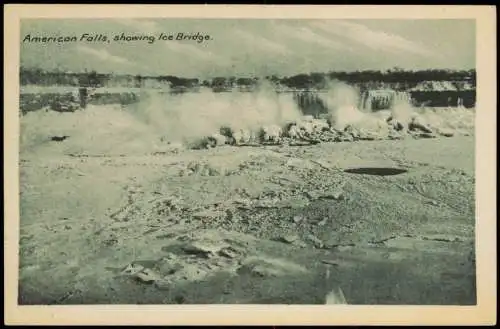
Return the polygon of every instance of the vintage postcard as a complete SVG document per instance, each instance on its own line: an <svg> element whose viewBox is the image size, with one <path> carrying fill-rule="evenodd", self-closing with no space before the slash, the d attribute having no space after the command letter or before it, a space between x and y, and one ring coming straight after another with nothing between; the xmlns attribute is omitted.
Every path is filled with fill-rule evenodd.
<svg viewBox="0 0 500 329"><path fill-rule="evenodd" d="M496 114L496 19L494 6L297 6L10 5L5 10L4 170L5 174L5 310L7 323L16 324L414 324L488 324L496 322L496 198L495 190Z"/></svg>

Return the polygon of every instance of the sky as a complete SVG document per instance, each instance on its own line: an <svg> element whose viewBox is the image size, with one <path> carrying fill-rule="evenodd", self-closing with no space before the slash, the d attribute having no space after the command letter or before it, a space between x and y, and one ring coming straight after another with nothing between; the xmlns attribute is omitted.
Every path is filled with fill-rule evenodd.
<svg viewBox="0 0 500 329"><path fill-rule="evenodd" d="M436 20L396 20L392 19L372 20L333 20L243 19L110 19L28 19L21 21L21 65L49 70L59 69L66 71L80 72L86 69L105 73L153 75L174 75L183 77L246 76L278 75L289 76L301 73L338 71L371 70L385 70L395 67L406 69L475 69L475 20L440 19ZM23 42L27 35L31 37L42 37L77 36L78 42ZM152 36L156 39L151 44L146 40L124 41L113 41L114 36L123 34L127 36ZM210 40L175 40L178 33L191 34L198 33ZM109 41L79 40L83 33L106 36ZM174 36L174 40L158 40L161 33Z"/></svg>

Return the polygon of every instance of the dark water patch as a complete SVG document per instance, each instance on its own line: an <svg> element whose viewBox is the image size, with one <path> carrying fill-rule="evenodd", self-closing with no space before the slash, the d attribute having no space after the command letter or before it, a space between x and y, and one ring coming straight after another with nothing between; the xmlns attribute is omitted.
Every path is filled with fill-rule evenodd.
<svg viewBox="0 0 500 329"><path fill-rule="evenodd" d="M71 136L66 136L66 135L64 136L54 136L50 137L51 142L52 141L56 141L59 142L63 141Z"/></svg>
<svg viewBox="0 0 500 329"><path fill-rule="evenodd" d="M399 168L395 168L379 167L381 168L373 167L363 167L359 168L352 168L346 169L343 171L347 173L358 174L368 175L387 176L396 175L405 173L409 170Z"/></svg>

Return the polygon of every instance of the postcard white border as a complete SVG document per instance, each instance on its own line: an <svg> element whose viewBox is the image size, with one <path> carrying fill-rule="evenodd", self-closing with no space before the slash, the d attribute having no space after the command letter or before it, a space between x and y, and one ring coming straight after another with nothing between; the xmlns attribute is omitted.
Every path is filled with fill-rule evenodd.
<svg viewBox="0 0 500 329"><path fill-rule="evenodd" d="M496 14L494 6L431 6L427 5L411 6L366 6L344 5L339 6L231 5L6 5L4 12L4 193L4 270L5 280L4 307L6 324L158 324L162 325L199 324L262 324L283 325L356 324L361 325L396 324L444 325L496 324L496 124ZM19 136L19 80L20 18L147 18L247 18L373 19L475 19L477 38L476 54L478 91L477 95L476 138L476 186L477 206L476 235L477 257L477 306L320 306L234 305L130 306L116 305L94 306L17 306L19 210L18 154Z"/></svg>

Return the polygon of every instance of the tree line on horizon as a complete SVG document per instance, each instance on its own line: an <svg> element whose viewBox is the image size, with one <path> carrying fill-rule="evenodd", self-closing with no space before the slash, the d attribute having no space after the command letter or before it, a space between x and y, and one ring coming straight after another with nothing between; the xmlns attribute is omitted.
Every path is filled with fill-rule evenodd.
<svg viewBox="0 0 500 329"><path fill-rule="evenodd" d="M95 71L81 72L47 71L39 68L28 68L20 66L20 85L56 86L119 87L134 87L138 88L147 86L158 87L167 85L172 88L189 89L204 87L215 89L224 89L236 86L243 87L249 87L256 86L262 78L256 77L238 77L232 76L222 77L215 77L211 79L188 78L169 75L160 76L122 75L99 73ZM295 89L321 89L326 87L328 81L335 80L341 81L351 84L376 84L385 83L399 86L403 89L412 87L422 82L431 81L468 82L474 89L476 85L476 70L453 70L439 69L417 70L406 70L395 68L387 71L373 70L354 71L350 72L342 71L334 71L323 73L315 72L307 74L303 73L291 76L280 77L276 75L267 76L263 78L276 86Z"/></svg>

